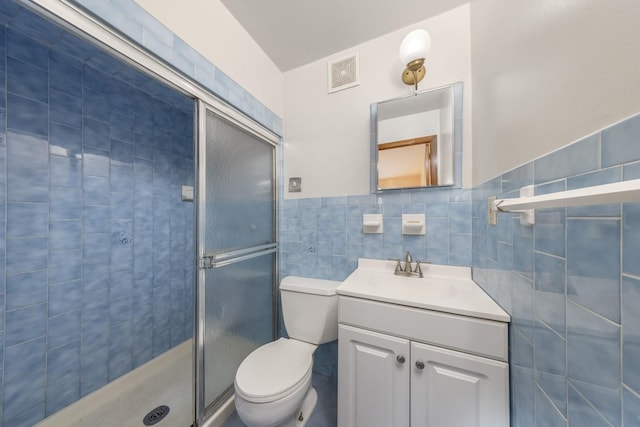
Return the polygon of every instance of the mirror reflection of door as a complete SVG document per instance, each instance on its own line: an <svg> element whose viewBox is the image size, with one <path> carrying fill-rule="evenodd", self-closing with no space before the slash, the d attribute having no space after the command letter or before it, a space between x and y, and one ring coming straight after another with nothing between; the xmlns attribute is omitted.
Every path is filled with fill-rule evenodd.
<svg viewBox="0 0 640 427"><path fill-rule="evenodd" d="M438 185L437 160L437 135L432 135L410 139L378 144L378 189L422 187Z"/></svg>

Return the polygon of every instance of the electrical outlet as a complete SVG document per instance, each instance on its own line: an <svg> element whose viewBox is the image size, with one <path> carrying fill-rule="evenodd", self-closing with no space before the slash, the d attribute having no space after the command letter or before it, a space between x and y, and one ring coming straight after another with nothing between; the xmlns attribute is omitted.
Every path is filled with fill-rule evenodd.
<svg viewBox="0 0 640 427"><path fill-rule="evenodd" d="M494 205L495 199L496 201L496 196L492 196L488 198L487 209L488 207L488 224L491 225L496 225L497 223L497 210Z"/></svg>

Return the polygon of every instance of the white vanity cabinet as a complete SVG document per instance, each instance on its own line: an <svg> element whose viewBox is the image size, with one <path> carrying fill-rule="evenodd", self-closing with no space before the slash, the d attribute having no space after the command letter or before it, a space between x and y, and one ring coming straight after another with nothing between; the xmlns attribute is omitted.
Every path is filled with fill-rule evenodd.
<svg viewBox="0 0 640 427"><path fill-rule="evenodd" d="M364 275L360 268L338 288L339 299L338 388L338 427L509 427L508 315L503 311L470 280L452 280L457 289L443 298L415 299L402 305L397 293L388 298L384 296L379 282L369 294L357 287ZM461 300L468 291L481 301L480 305ZM410 290L429 283L415 281L408 284ZM454 301L448 306L430 307L434 302ZM433 288L443 296L447 293Z"/></svg>
<svg viewBox="0 0 640 427"><path fill-rule="evenodd" d="M356 270L335 290L338 294L338 427L509 427L509 390L508 335L509 315L471 280L471 268L429 264L423 267L424 278L394 276L395 261L361 259Z"/></svg>

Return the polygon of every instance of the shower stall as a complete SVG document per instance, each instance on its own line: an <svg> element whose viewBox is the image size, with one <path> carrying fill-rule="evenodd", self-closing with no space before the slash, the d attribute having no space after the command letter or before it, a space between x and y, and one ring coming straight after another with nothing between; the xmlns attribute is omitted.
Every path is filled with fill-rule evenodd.
<svg viewBox="0 0 640 427"><path fill-rule="evenodd" d="M276 337L277 219L276 151L279 138L70 2L0 0L0 273L0 426L78 426L95 416L103 426L141 425L144 415L167 417L157 425L204 425L232 396L235 371L247 353Z"/></svg>

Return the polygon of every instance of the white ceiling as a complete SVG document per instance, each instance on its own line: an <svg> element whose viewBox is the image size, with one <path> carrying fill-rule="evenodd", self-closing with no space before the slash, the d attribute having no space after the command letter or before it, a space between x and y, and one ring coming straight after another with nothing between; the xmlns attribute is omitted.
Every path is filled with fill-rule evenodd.
<svg viewBox="0 0 640 427"><path fill-rule="evenodd" d="M437 15L469 2L469 0L407 0L401 1L383 0L220 0L279 68L283 72L306 64L412 24Z"/></svg>

